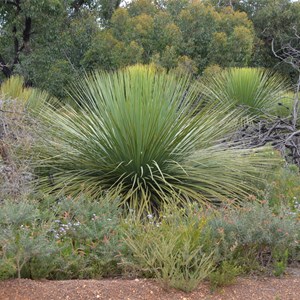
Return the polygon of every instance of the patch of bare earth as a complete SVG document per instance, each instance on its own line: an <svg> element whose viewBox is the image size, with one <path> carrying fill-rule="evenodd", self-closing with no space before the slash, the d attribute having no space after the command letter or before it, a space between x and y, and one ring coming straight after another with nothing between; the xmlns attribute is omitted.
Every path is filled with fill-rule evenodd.
<svg viewBox="0 0 300 300"><path fill-rule="evenodd" d="M202 299L215 300L230 299L245 300L249 299L258 300L300 300L300 271L297 270L281 278L265 277L257 277L239 278L235 284L220 289L212 293L207 283L201 284L196 290L191 293L186 293L175 290L164 290L161 285L152 280L146 279L124 280L123 279L85 280L52 281L44 280L15 279L0 282L0 300L56 300L60 299L69 300L73 300L82 299L87 300L91 299L120 300L180 300L194 300Z"/></svg>

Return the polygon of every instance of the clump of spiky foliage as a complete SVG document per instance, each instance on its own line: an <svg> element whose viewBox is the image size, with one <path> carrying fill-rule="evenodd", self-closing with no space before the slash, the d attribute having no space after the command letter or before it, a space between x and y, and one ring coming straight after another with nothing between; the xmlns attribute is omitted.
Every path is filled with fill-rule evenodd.
<svg viewBox="0 0 300 300"><path fill-rule="evenodd" d="M232 105L232 107L242 106L248 114L262 115L265 112L269 113L276 111L279 102L280 103L283 96L287 91L289 86L285 80L279 75L265 69L253 68L230 68L203 80L203 92L206 99L213 100L217 100L221 102L225 102Z"/></svg>
<svg viewBox="0 0 300 300"><path fill-rule="evenodd" d="M40 184L45 188L67 194L76 194L84 192L96 197L104 190L113 190L121 195L125 202L131 206L141 210L158 207L164 202L174 199L186 201L188 199L204 202L234 198L240 199L255 189L255 180L261 171L271 164L272 157L266 155L266 149L254 150L239 149L238 145L221 143L220 138L237 127L240 115L234 111L228 114L223 113L227 108L218 107L214 104L210 105L197 104L198 88L196 84L192 84L187 77L179 77L145 66L135 66L113 73L96 72L76 84L71 92L74 104L59 110L44 109L42 116L46 131L42 136L48 138L38 151L42 160L37 162L37 169L40 175Z"/></svg>
<svg viewBox="0 0 300 300"><path fill-rule="evenodd" d="M58 100L54 97L50 96L47 92L34 88L26 87L24 78L20 76L16 75L9 78L2 83L0 87L0 99L1 109L9 108L8 110L13 108L16 112L17 108L21 114L26 110L32 112L38 112L41 107L47 102L53 105L58 105Z"/></svg>
<svg viewBox="0 0 300 300"><path fill-rule="evenodd" d="M25 87L25 83L23 78L19 76L13 76L0 84L0 201L8 198L18 200L20 196L24 198L31 192L31 188L30 182L33 178L30 166L30 153L31 146L34 141L33 127L38 126L34 120L34 113L39 111L45 102L50 101L51 97L45 92L40 91L36 89Z"/></svg>

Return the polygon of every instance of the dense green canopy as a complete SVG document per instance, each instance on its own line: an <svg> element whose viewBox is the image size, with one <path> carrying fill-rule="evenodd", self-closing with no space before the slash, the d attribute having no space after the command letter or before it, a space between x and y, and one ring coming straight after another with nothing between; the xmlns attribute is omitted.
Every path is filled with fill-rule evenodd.
<svg viewBox="0 0 300 300"><path fill-rule="evenodd" d="M250 0L244 1L230 0L138 0L128 1L112 0L2 0L0 4L0 67L2 79L16 73L24 76L27 83L47 90L58 97L65 97L64 87L85 70L103 69L109 70L137 63L153 63L168 69L174 68L200 76L206 68L211 68L217 65L221 67L273 67L291 75L291 69L279 65L271 50L271 40L275 39L276 47L291 39L295 29L300 31L300 3L289 0Z"/></svg>

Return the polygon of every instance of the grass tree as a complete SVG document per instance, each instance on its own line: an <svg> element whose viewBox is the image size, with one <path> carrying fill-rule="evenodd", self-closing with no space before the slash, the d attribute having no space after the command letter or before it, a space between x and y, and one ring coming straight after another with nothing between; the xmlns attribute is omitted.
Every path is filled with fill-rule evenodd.
<svg viewBox="0 0 300 300"><path fill-rule="evenodd" d="M229 68L218 74L205 79L202 84L203 93L206 99L213 101L217 100L232 106L233 107L241 106L247 114L260 116L266 113L275 113L278 108L278 105L288 90L289 86L286 80L283 79L281 75L275 74L268 70L256 68Z"/></svg>
<svg viewBox="0 0 300 300"><path fill-rule="evenodd" d="M107 190L120 194L123 203L141 211L158 208L165 202L176 200L183 201L194 200L206 203L217 200L240 199L253 192L257 183L258 175L275 160L265 148L248 150L239 148L239 145L223 143L220 139L235 129L239 121L239 113L234 111L224 114L226 107L199 103L199 86L186 78L156 70L148 66L135 66L113 73L96 72L76 83L70 92L73 104L58 110L49 107L44 109L42 115L44 144L39 145L40 160L36 164L41 186L49 190L72 195L87 193L96 198L101 192Z"/></svg>

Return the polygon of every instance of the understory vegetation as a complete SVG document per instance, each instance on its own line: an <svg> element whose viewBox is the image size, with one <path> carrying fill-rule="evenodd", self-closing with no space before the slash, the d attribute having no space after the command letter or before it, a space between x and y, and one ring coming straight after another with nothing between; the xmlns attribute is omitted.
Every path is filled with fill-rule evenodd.
<svg viewBox="0 0 300 300"><path fill-rule="evenodd" d="M188 204L184 207L166 206L159 217L149 214L142 220L136 218L133 212L125 217L119 207L119 199L105 195L96 200L82 197L78 198L64 197L57 199L52 197L36 200L29 200L13 204L7 200L1 204L0 239L1 246L0 271L1 279L16 277L23 278L73 279L78 278L82 279L121 276L128 278L144 277L157 279L166 287L173 287L186 291L190 291L197 287L200 281L206 279L210 281L213 288L233 282L237 275L266 273L281 276L289 264L299 261L299 209L295 215L286 207L282 207L275 213L267 203L251 202L239 207L228 207L217 210L200 207L194 204Z"/></svg>

